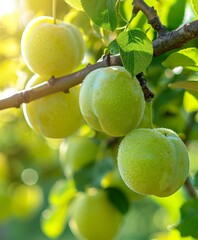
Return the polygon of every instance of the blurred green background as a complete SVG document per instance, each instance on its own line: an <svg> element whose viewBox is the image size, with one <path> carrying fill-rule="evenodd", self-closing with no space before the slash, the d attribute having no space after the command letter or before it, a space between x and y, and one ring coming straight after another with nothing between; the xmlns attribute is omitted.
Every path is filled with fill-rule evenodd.
<svg viewBox="0 0 198 240"><path fill-rule="evenodd" d="M45 240L50 239L43 232L40 225L42 212L49 206L49 194L53 185L61 179L65 179L64 173L59 160L59 148L63 140L57 140L47 139L34 132L26 123L21 109L9 109L0 111L0 240ZM181 90L174 90L167 88L169 84L178 80L191 79L198 79L196 71L181 69L165 69L161 63L166 56L154 58L146 74L149 87L153 90L156 96L153 103L153 117L155 126L171 128L183 137L187 136L187 141L190 158L190 174L193 179L198 167L198 114L194 114L198 109L198 100L192 95ZM32 74L23 63L20 52L20 45L21 35L28 22L34 17L40 15L52 15L51 0L36 1L32 0L0 0L0 98L7 96L23 88ZM183 202L189 197L184 187L176 193L170 197L163 199L152 197L146 197L131 204L130 211L125 215L125 220L116 240L175 239L185 239L189 240L194 238L181 238L179 233L175 230L169 231L173 225L177 223L180 217L179 210ZM73 9L62 0L58 0L57 11L58 18L67 20L77 25L83 31L87 51L84 63L95 63L101 56L105 46L100 34L107 38L107 33L101 33L97 27L92 25L84 12ZM172 1L165 4L159 1L158 7L161 19L170 29L176 28L183 22L193 20L195 17L189 5L190 1ZM148 26L146 18L140 13L132 23L131 27L139 27L146 30ZM70 240L75 239L67 224L62 234L55 239L61 240L65 239ZM127 18L131 12L131 1L122 1L123 16ZM95 134L84 125L77 135ZM181 8L175 22L174 11L178 6ZM198 41L191 41L187 46L198 47ZM151 29L148 33L151 39L156 36ZM157 2L149 0L150 5Z"/></svg>

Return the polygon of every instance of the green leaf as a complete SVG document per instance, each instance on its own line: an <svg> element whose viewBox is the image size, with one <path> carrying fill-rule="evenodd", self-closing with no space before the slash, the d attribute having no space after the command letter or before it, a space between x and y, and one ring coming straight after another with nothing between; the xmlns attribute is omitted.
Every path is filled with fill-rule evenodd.
<svg viewBox="0 0 198 240"><path fill-rule="evenodd" d="M81 3L81 1L79 0L65 0L66 4L67 3L72 7L78 10L82 10L81 11L83 10Z"/></svg>
<svg viewBox="0 0 198 240"><path fill-rule="evenodd" d="M88 15L95 24L109 31L113 31L116 29L117 25L117 19L115 7L117 0L99 0L101 1L95 0L81 0L81 5L82 3L83 8Z"/></svg>
<svg viewBox="0 0 198 240"><path fill-rule="evenodd" d="M194 182L193 184L198 190L198 170L194 176L194 177L193 181L194 179L193 183Z"/></svg>
<svg viewBox="0 0 198 240"><path fill-rule="evenodd" d="M70 202L74 197L76 193L76 189L73 181L72 180L66 181L68 180L61 180L63 179L59 180L53 185L49 194L49 200L50 206L42 212L41 219L41 228L45 235L51 238L56 238L61 235L65 228L67 221L68 217L68 213Z"/></svg>
<svg viewBox="0 0 198 240"><path fill-rule="evenodd" d="M188 201L183 204L180 210L181 215L181 219L179 224L178 224L176 228L180 231L182 237L193 236L191 237L198 238L198 229L197 225L198 221L198 199L194 199L189 201Z"/></svg>
<svg viewBox="0 0 198 240"><path fill-rule="evenodd" d="M76 187L78 190L79 191L83 191L88 187L96 187L96 188L100 187L101 181L101 180L105 174L109 171L113 169L113 163L112 159L108 158L105 158L105 159L98 162L89 164L78 171L74 173L74 179Z"/></svg>
<svg viewBox="0 0 198 240"><path fill-rule="evenodd" d="M116 39L112 41L109 45L109 48L108 46L111 55L115 55L119 53L119 47L117 42Z"/></svg>
<svg viewBox="0 0 198 240"><path fill-rule="evenodd" d="M196 0L191 0L191 4L193 8L196 13L197 15L198 13L198 1Z"/></svg>
<svg viewBox="0 0 198 240"><path fill-rule="evenodd" d="M174 89L176 88L180 88L184 89L188 91L198 92L198 81L179 81L174 83L173 83L169 85L170 87Z"/></svg>
<svg viewBox="0 0 198 240"><path fill-rule="evenodd" d="M179 66L192 70L197 71L198 69L198 49L196 48L186 48L188 49L183 49L172 54L163 62L163 66L167 67L168 68L172 69Z"/></svg>
<svg viewBox="0 0 198 240"><path fill-rule="evenodd" d="M44 234L50 238L56 238L62 234L65 228L67 222L68 214L68 205L65 204L60 207L55 206L51 206L43 211L41 217L41 228Z"/></svg>
<svg viewBox="0 0 198 240"><path fill-rule="evenodd" d="M105 191L107 192L108 198L111 202L122 214L126 214L129 209L130 204L129 203L129 202L124 194L120 189L112 187L108 187L110 188L106 188Z"/></svg>
<svg viewBox="0 0 198 240"><path fill-rule="evenodd" d="M76 190L74 182L72 180L68 180L62 179L55 182L55 183L52 187L49 194L48 199L50 204L55 205L59 205L67 203L75 196Z"/></svg>
<svg viewBox="0 0 198 240"><path fill-rule="evenodd" d="M169 30L173 30L177 28L181 23L182 25L182 23L184 16L186 8L186 0L177 0L171 7L168 12L167 26ZM175 17L175 13L177 12L177 17Z"/></svg>
<svg viewBox="0 0 198 240"><path fill-rule="evenodd" d="M121 58L124 66L130 73L134 76L141 72L145 71L151 62L153 55L153 49L151 41L147 38L146 34L143 31L136 29L133 30L125 31L119 34L118 39L117 37L117 42L119 46Z"/></svg>

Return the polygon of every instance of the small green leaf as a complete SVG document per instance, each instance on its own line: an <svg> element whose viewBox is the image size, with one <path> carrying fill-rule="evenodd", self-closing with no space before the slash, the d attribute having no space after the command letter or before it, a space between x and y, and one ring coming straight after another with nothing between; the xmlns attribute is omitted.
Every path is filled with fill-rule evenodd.
<svg viewBox="0 0 198 240"><path fill-rule="evenodd" d="M81 0L81 5L82 3L83 8L88 15L95 24L109 31L113 31L116 29L117 25L117 19L115 7L117 0L99 0L101 1L95 0L91 0L93 1L87 0Z"/></svg>
<svg viewBox="0 0 198 240"><path fill-rule="evenodd" d="M198 229L197 225L198 221L198 199L194 199L189 201L188 201L183 204L180 210L181 214L181 218L180 222L177 226L176 228L180 231L182 237L193 236L191 237L198 238Z"/></svg>
<svg viewBox="0 0 198 240"><path fill-rule="evenodd" d="M180 26L180 23L181 25L184 17L184 16L186 8L186 0L176 0L172 6L170 8L168 12L168 17L167 22L168 20L167 26L169 30L173 30ZM175 17L175 12L177 12L177 17Z"/></svg>
<svg viewBox="0 0 198 240"><path fill-rule="evenodd" d="M170 87L174 89L176 88L180 88L184 89L188 91L191 91L198 92L198 81L180 81L170 84Z"/></svg>
<svg viewBox="0 0 198 240"><path fill-rule="evenodd" d="M130 73L134 76L141 72L145 71L151 62L153 55L153 49L151 41L147 38L146 34L142 31L137 29L133 30L125 31L121 33L120 33L117 39L117 42L119 46L121 58L124 66Z"/></svg>
<svg viewBox="0 0 198 240"><path fill-rule="evenodd" d="M112 41L109 45L109 48L108 46L111 55L115 55L119 53L119 47L117 42L116 39Z"/></svg>
<svg viewBox="0 0 198 240"><path fill-rule="evenodd" d="M53 185L49 194L49 200L50 206L42 212L41 219L41 228L45 235L51 238L56 238L61 235L65 228L68 216L69 205L71 200L73 199L76 193L76 189L73 180L68 180L70 181L63 179L59 180Z"/></svg>
<svg viewBox="0 0 198 240"><path fill-rule="evenodd" d="M129 209L129 205L130 206L128 201L126 197L122 191L120 189L112 187L108 187L110 188L106 188L105 191L107 192L108 198L111 202L122 214L126 214Z"/></svg>
<svg viewBox="0 0 198 240"><path fill-rule="evenodd" d="M163 62L163 66L167 67L168 68L172 69L176 67L181 66L181 67L196 71L198 70L198 49L196 48L186 48L188 49L183 49L172 54Z"/></svg>
<svg viewBox="0 0 198 240"><path fill-rule="evenodd" d="M54 206L50 206L50 208L46 209L42 212L41 219L41 228L44 234L49 237L52 238L56 238L62 234L65 228L67 222L68 214L68 205L66 204L60 207Z"/></svg>
<svg viewBox="0 0 198 240"><path fill-rule="evenodd" d="M68 202L75 196L76 190L74 182L72 180L68 180L62 179L55 182L55 183L52 187L50 191L48 199L49 199L49 203L55 205L59 205L64 204Z"/></svg>
<svg viewBox="0 0 198 240"><path fill-rule="evenodd" d="M191 4L193 8L196 13L197 15L198 13L198 1L196 0L191 0Z"/></svg>
<svg viewBox="0 0 198 240"><path fill-rule="evenodd" d="M198 190L198 170L194 176L194 185Z"/></svg>
<svg viewBox="0 0 198 240"><path fill-rule="evenodd" d="M79 191L83 191L88 187L96 187L96 188L100 187L101 181L101 180L105 174L109 171L113 169L113 163L112 159L106 158L105 159L98 162L89 164L78 171L74 173L74 177L75 185L78 190Z"/></svg>

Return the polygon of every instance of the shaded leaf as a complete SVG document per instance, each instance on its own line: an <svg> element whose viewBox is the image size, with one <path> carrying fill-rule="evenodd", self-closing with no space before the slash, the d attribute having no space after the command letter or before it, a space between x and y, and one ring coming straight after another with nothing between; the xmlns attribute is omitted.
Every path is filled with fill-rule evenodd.
<svg viewBox="0 0 198 240"><path fill-rule="evenodd" d="M117 42L116 39L112 41L109 45L109 48L108 46L111 55L115 55L119 53L119 47Z"/></svg>
<svg viewBox="0 0 198 240"><path fill-rule="evenodd" d="M62 234L65 228L67 222L68 214L68 205L65 204L60 207L54 206L49 206L51 207L47 209L42 212L41 221L41 228L45 235L51 238L56 238Z"/></svg>
<svg viewBox="0 0 198 240"><path fill-rule="evenodd" d="M168 18L167 20L168 24L167 26L169 30L173 30L180 26L180 24L182 24L185 12L186 6L186 0L177 0L171 7L169 10L168 14ZM175 17L175 13L177 12L177 17Z"/></svg>
<svg viewBox="0 0 198 240"><path fill-rule="evenodd" d="M181 215L181 219L179 224L178 224L176 228L180 231L182 237L193 236L191 237L198 238L198 229L197 225L198 221L198 199L194 199L189 201L188 201L183 204L180 210Z"/></svg>
<svg viewBox="0 0 198 240"><path fill-rule="evenodd" d="M95 24L109 31L113 31L116 29L117 25L117 19L115 7L117 1L115 0L99 0L101 1L95 0L91 0L93 1L87 0L81 0L81 5L82 3L83 8L88 15Z"/></svg>
<svg viewBox="0 0 198 240"><path fill-rule="evenodd" d="M179 66L196 71L198 70L198 49L196 48L186 48L188 49L183 49L170 55L162 64L166 67L172 69Z"/></svg>
<svg viewBox="0 0 198 240"><path fill-rule="evenodd" d="M41 219L41 228L45 235L51 238L56 238L61 235L65 228L67 221L68 217L68 213L70 202L74 197L76 193L76 189L73 181L72 180L66 181L68 180L60 180L55 183L51 189L49 196L49 200L50 206L42 212Z"/></svg>
<svg viewBox="0 0 198 240"><path fill-rule="evenodd" d="M121 58L124 66L130 73L134 76L141 72L145 71L151 62L153 55L153 49L151 41L147 38L146 34L142 31L137 29L133 30L125 31L121 33L120 33L117 39L117 42L119 46Z"/></svg>
<svg viewBox="0 0 198 240"><path fill-rule="evenodd" d="M123 214L127 213L127 212L129 209L129 202L124 194L120 189L112 187L109 187L104 190L107 192L108 198L115 207Z"/></svg>
<svg viewBox="0 0 198 240"><path fill-rule="evenodd" d="M113 164L112 159L106 158L104 160L94 163L89 164L82 168L78 171L74 173L74 179L76 187L79 191L83 191L88 187L96 187L96 188L100 187L101 180L105 174L109 171L113 169Z"/></svg>
<svg viewBox="0 0 198 240"><path fill-rule="evenodd" d="M198 190L198 170L194 176L194 185Z"/></svg>
<svg viewBox="0 0 198 240"><path fill-rule="evenodd" d="M68 180L70 181L63 179L56 181L55 183L52 187L49 194L48 199L49 199L49 203L55 205L59 205L64 204L70 201L75 195L76 191L74 183L72 180Z"/></svg>
<svg viewBox="0 0 198 240"><path fill-rule="evenodd" d="M198 81L180 81L178 82L177 82L170 84L170 87L173 88L180 88L190 91L198 92Z"/></svg>

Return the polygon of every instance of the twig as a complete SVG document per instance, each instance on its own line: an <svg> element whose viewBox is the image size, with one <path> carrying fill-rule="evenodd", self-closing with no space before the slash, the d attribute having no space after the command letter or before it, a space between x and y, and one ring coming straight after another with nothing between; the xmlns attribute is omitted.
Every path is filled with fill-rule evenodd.
<svg viewBox="0 0 198 240"><path fill-rule="evenodd" d="M184 142L186 146L188 146L188 142L189 138L190 135L194 125L196 121L195 118L198 111L192 111L194 112L190 112L187 119L186 124L186 125L183 132L185 137L184 138L183 142ZM193 198L197 198L198 196L196 190L190 180L189 178L189 176L185 182L185 186L187 193L188 191L189 196L191 196Z"/></svg>
<svg viewBox="0 0 198 240"><path fill-rule="evenodd" d="M114 56L110 57L107 57L100 61L95 64L91 65L91 64L79 71L69 75L62 77L56 79L53 77L47 81L35 86L35 87L17 92L11 96L8 97L0 100L0 110L1 110L14 107L20 107L21 104L30 102L36 99L38 99L47 95L61 91L67 92L69 88L70 88L81 83L87 74L96 69L99 68L110 66L115 66L122 65L121 61L120 56Z"/></svg>
<svg viewBox="0 0 198 240"><path fill-rule="evenodd" d="M160 37L164 36L167 32L167 30L165 26L161 23L159 18L157 14L157 12L154 8L149 6L142 0L133 0L133 2L132 4L134 8L133 9L133 13L134 15L138 13L141 10L147 18L148 20L148 22L158 34L158 37Z"/></svg>
<svg viewBox="0 0 198 240"><path fill-rule="evenodd" d="M188 177L185 182L185 186L188 193L192 198L197 198L197 196L198 198L197 193L195 189L189 179Z"/></svg>
<svg viewBox="0 0 198 240"><path fill-rule="evenodd" d="M161 38L157 38L157 39L153 41L154 55L154 56L158 56L163 54L171 50L176 49L181 47L186 43L190 41L195 38L198 38L198 20L196 20L179 28L170 32L168 32Z"/></svg>
<svg viewBox="0 0 198 240"><path fill-rule="evenodd" d="M136 76L142 88L142 90L144 94L145 101L148 102L152 101L152 100L154 97L154 93L148 88L146 80L143 75L143 73L138 73L140 74L136 74L138 75Z"/></svg>
<svg viewBox="0 0 198 240"><path fill-rule="evenodd" d="M133 0L133 7L134 5L133 11L135 15L139 12L137 11L142 11L147 18L149 23L152 27L158 33L158 37L153 41L154 56L158 56L163 54L171 50L176 49L181 47L186 43L190 41L195 38L198 38L198 20L196 20L181 27L175 30L169 31L166 28L160 21L160 20L154 7L150 7L142 0Z"/></svg>

